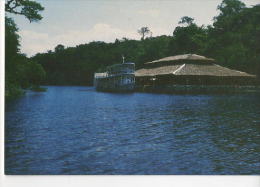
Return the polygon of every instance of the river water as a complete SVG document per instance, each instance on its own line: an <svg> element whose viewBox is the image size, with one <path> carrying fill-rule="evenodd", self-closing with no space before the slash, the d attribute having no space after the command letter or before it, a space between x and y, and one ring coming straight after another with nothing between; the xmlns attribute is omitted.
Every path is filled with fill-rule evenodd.
<svg viewBox="0 0 260 187"><path fill-rule="evenodd" d="M6 104L5 125L5 174L255 174L260 174L260 96L255 94L227 95L174 95L143 93L119 94L96 92L93 87L48 86L48 91L39 93L29 92L24 96Z"/></svg>

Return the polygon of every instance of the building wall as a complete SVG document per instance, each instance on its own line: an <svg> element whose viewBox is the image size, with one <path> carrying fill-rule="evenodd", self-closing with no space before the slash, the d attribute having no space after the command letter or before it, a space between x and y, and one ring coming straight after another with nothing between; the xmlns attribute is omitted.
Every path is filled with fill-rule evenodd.
<svg viewBox="0 0 260 187"><path fill-rule="evenodd" d="M193 75L188 76L176 75L178 76L172 75L160 75L162 76L146 77L136 77L136 85L187 85L258 85L259 83L255 77L249 77L244 76L238 77L230 76L232 77L226 76L191 76Z"/></svg>

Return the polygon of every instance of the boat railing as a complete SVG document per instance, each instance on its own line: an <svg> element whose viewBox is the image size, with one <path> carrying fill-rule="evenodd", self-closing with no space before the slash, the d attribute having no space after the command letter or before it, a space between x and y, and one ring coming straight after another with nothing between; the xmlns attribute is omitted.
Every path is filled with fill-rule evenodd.
<svg viewBox="0 0 260 187"><path fill-rule="evenodd" d="M108 77L108 73L106 72L102 73L96 73L94 74L94 78L104 78Z"/></svg>

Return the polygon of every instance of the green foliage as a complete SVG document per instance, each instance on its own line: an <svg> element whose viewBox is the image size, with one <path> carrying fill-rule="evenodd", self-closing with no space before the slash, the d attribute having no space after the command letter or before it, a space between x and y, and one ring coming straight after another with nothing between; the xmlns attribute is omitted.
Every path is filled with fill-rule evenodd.
<svg viewBox="0 0 260 187"><path fill-rule="evenodd" d="M21 95L25 92L22 89L33 87L39 87L38 85L42 82L45 77L45 72L41 65L35 62L28 58L23 54L20 53L20 45L19 41L18 28L15 23L13 19L5 17L5 95L7 100ZM25 16L30 22L42 20L42 16L38 13L44 9L40 4L34 1L26 0L7 0L5 6L5 11L12 14L16 14Z"/></svg>
<svg viewBox="0 0 260 187"><path fill-rule="evenodd" d="M6 55L7 57L11 57L14 53L15 54L19 52L19 45L20 47L19 41L19 37L17 33L18 31L18 29L16 25L13 20L13 19L6 17L5 20L6 28L5 32L6 47L5 52L6 50Z"/></svg>
<svg viewBox="0 0 260 187"><path fill-rule="evenodd" d="M22 15L26 17L30 22L38 21L42 19L42 17L39 13L39 12L44 10L44 8L38 3L34 1L28 0L7 0L5 6L6 13L7 12L14 14Z"/></svg>
<svg viewBox="0 0 260 187"><path fill-rule="evenodd" d="M207 29L206 29L202 26L200 27L193 23L193 19L186 16L187 17L183 17L179 23L183 24L187 22L187 26L180 26L176 27L173 33L173 37L169 45L169 54L171 55L175 55L189 53L194 53L203 54L204 50L206 46L207 38Z"/></svg>
<svg viewBox="0 0 260 187"><path fill-rule="evenodd" d="M28 60L28 61L26 65L26 73L28 81L31 85L38 85L42 83L42 82L45 78L46 74L43 68L40 64L33 62L35 61Z"/></svg>
<svg viewBox="0 0 260 187"><path fill-rule="evenodd" d="M46 88L44 88L37 85L35 86L34 84L31 88L32 91L39 92L44 92L48 89Z"/></svg>
<svg viewBox="0 0 260 187"><path fill-rule="evenodd" d="M18 97L24 94L24 92L21 88L14 84L7 84L5 88L5 97L7 101L11 99L17 98Z"/></svg>
<svg viewBox="0 0 260 187"><path fill-rule="evenodd" d="M187 16L182 17L181 20L177 23L181 24L185 24L189 25L193 24L194 20L195 19Z"/></svg>
<svg viewBox="0 0 260 187"><path fill-rule="evenodd" d="M219 16L215 17L216 20L222 19L224 17L233 16L233 15L238 13L242 11L243 11L244 7L245 9L245 4L238 0L223 0L221 4L217 7L220 12Z"/></svg>
<svg viewBox="0 0 260 187"><path fill-rule="evenodd" d="M5 84L5 92L7 97L17 96L18 95L23 93L20 90L19 84L17 78L15 77L19 74L19 70L17 64L17 59L20 57L17 55L19 51L19 37L17 34L18 29L16 25L12 19L10 18L5 18L5 40L6 44L5 49L5 55L6 59L5 68Z"/></svg>
<svg viewBox="0 0 260 187"><path fill-rule="evenodd" d="M209 29L209 45L206 52L216 59L224 65L232 68L244 71L251 73L260 75L259 65L260 53L260 48L259 44L260 40L260 6L255 6L251 8L246 8L244 4L237 0L224 0L220 6L218 7L221 12L220 12L219 16L215 17L215 20L213 24L213 28Z"/></svg>
<svg viewBox="0 0 260 187"><path fill-rule="evenodd" d="M58 53L64 50L66 48L62 45L60 44L55 47L55 52Z"/></svg>

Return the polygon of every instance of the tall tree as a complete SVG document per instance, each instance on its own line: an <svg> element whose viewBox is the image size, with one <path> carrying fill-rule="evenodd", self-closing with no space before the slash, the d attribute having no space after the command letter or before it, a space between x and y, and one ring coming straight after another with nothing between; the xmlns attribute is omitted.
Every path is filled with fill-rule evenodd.
<svg viewBox="0 0 260 187"><path fill-rule="evenodd" d="M188 17L189 16L185 16L181 18L181 20L177 23L182 24L187 24L188 26L192 24L193 24L194 18Z"/></svg>
<svg viewBox="0 0 260 187"><path fill-rule="evenodd" d="M210 55L226 66L240 70L245 71L252 73L257 73L257 68L255 67L260 67L258 64L260 57L260 51L257 43L260 41L259 35L259 21L255 21L260 19L259 6L257 6L250 8L246 8L245 4L238 0L223 0L221 4L218 7L220 14L214 18L213 27L209 31L209 38L210 38L207 51Z"/></svg>
<svg viewBox="0 0 260 187"><path fill-rule="evenodd" d="M147 27L142 27L137 31L141 36L141 40L144 40L145 35L147 35L151 32L149 28Z"/></svg>
<svg viewBox="0 0 260 187"><path fill-rule="evenodd" d="M14 14L22 15L26 17L30 22L42 20L42 17L39 12L44 10L44 7L40 6L42 5L34 1L28 0L7 0L5 6L6 13L7 12Z"/></svg>
<svg viewBox="0 0 260 187"><path fill-rule="evenodd" d="M169 55L173 55L189 53L196 53L203 54L204 49L206 46L207 34L207 30L202 26L200 27L193 23L194 19L187 16L183 17L182 17L179 23L182 26L177 26L174 31L173 33L173 37L170 43L169 42L169 47L168 51Z"/></svg>
<svg viewBox="0 0 260 187"><path fill-rule="evenodd" d="M222 33L230 30L234 26L232 20L242 11L246 8L245 4L238 0L223 0L222 2L217 8L220 12L220 14L218 16L214 17L214 21L213 25L217 31L222 32Z"/></svg>
<svg viewBox="0 0 260 187"><path fill-rule="evenodd" d="M65 46L61 44L60 44L56 46L54 50L56 51L54 52L59 52L64 50L65 48Z"/></svg>
<svg viewBox="0 0 260 187"><path fill-rule="evenodd" d="M29 59L23 54L20 53L20 45L18 32L18 28L15 23L14 20L6 16L5 19L5 93L7 99L20 95L22 94L21 88L28 88L35 85L37 86L45 77L45 73L41 65ZM44 9L39 3L33 1L25 0L7 0L6 3L6 8L5 6L6 11L12 14L16 14L25 16L30 22L42 20L42 16L38 13Z"/></svg>

